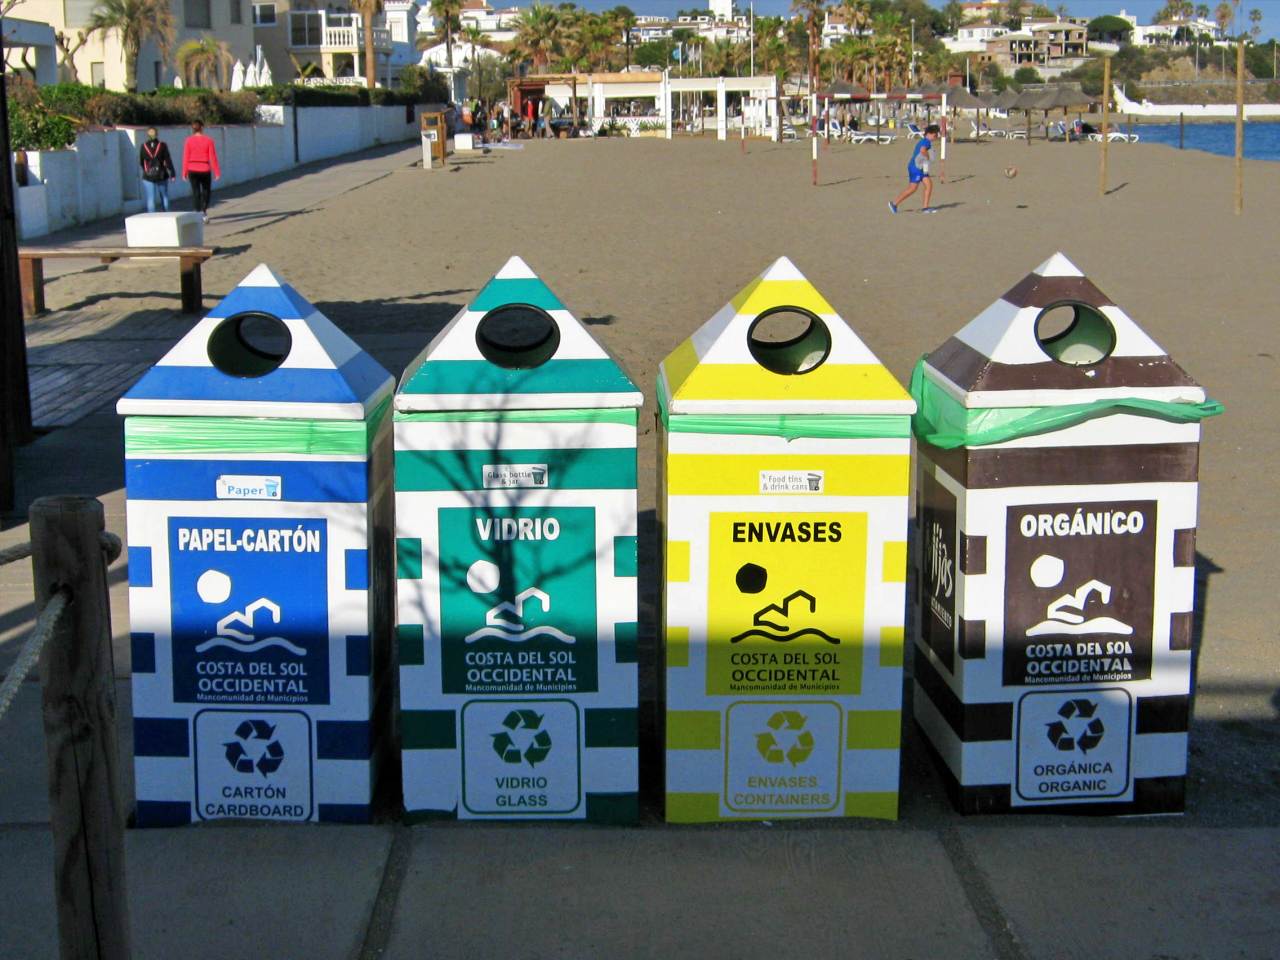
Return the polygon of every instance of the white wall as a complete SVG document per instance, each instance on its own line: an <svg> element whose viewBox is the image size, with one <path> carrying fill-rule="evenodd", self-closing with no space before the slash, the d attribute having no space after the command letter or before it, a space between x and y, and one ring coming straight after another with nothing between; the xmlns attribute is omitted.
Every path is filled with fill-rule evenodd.
<svg viewBox="0 0 1280 960"><path fill-rule="evenodd" d="M1236 114L1236 104L1154 104L1146 100L1139 102L1130 100L1119 86L1114 86L1117 113L1130 114L1137 116L1173 118L1183 115L1188 118L1208 118L1233 119ZM1266 117L1271 118L1280 118L1280 104L1244 104L1245 119Z"/></svg>
<svg viewBox="0 0 1280 960"><path fill-rule="evenodd" d="M298 165L363 150L375 145L417 140L421 106L414 107L407 122L406 106L366 107L260 107L259 118L278 122L206 127L205 132L214 140L222 173L215 190L279 173ZM27 152L32 186L21 189L18 206L18 238L29 239L95 220L132 213L144 208L137 152L146 135L145 128L123 127L81 132L71 150ZM158 128L159 138L168 144L179 179L170 184L170 199L190 197L190 186L181 176L182 147L190 133L188 126ZM294 114L297 118L297 162L294 153Z"/></svg>

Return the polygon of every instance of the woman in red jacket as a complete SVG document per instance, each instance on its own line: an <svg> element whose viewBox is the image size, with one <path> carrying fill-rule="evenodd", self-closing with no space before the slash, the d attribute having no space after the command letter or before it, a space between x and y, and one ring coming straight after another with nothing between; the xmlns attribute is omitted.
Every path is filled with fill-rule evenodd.
<svg viewBox="0 0 1280 960"><path fill-rule="evenodd" d="M207 211L210 201L212 179L220 179L220 169L214 141L203 133L203 123L197 120L192 123L192 134L184 143L182 163L182 175L190 182L195 209L203 214L204 223L209 221Z"/></svg>

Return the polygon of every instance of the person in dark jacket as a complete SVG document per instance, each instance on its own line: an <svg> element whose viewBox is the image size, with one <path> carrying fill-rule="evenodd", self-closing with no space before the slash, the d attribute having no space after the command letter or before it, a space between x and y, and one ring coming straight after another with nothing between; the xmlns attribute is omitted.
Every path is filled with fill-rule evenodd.
<svg viewBox="0 0 1280 960"><path fill-rule="evenodd" d="M156 211L157 199L165 213L170 209L168 190L168 183L177 177L167 144L159 140L156 128L152 127L146 130L147 138L140 147L139 158L143 188L148 214Z"/></svg>

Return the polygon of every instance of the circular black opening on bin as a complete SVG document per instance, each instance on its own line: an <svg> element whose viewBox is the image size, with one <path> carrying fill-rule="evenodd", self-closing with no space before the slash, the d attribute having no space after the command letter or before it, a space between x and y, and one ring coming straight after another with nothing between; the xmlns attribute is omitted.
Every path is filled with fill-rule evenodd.
<svg viewBox="0 0 1280 960"><path fill-rule="evenodd" d="M799 307L782 306L765 311L755 318L747 334L748 348L753 358L768 371L784 375L795 375L809 373L826 361L831 349L831 335L824 321L814 313Z"/></svg>
<svg viewBox="0 0 1280 960"><path fill-rule="evenodd" d="M208 340L208 357L215 368L229 375L244 378L261 377L277 369L288 356L292 345L292 337L286 324L278 317L263 312L249 311L228 317L215 327Z"/></svg>
<svg viewBox="0 0 1280 960"><path fill-rule="evenodd" d="M1116 332L1110 321L1095 308L1078 301L1061 301L1046 306L1037 317L1035 328L1036 340L1042 350L1053 360L1071 366L1090 366L1105 360L1116 348Z"/></svg>
<svg viewBox="0 0 1280 960"><path fill-rule="evenodd" d="M555 355L560 343L560 332L555 320L544 310L528 304L511 304L496 308L483 316L477 325L476 336L477 347L484 358L495 365L509 369L527 369L539 366Z"/></svg>

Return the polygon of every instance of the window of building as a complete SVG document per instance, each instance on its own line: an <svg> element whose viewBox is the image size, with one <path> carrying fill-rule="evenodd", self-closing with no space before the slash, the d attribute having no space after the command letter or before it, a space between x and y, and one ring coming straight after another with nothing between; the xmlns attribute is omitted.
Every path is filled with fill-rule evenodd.
<svg viewBox="0 0 1280 960"><path fill-rule="evenodd" d="M230 10L229 22L232 24L243 24L243 15L242 0L229 0Z"/></svg>
<svg viewBox="0 0 1280 960"><path fill-rule="evenodd" d="M296 47L321 46L323 30L323 15L318 12L291 12L290 17L291 30L290 39L291 45Z"/></svg>
<svg viewBox="0 0 1280 960"><path fill-rule="evenodd" d="M105 88L106 84L105 79L105 62L91 62L90 66L91 82L92 87Z"/></svg>
<svg viewBox="0 0 1280 960"><path fill-rule="evenodd" d="M64 13L65 23L68 28L82 28L88 26L97 0L64 0Z"/></svg>
<svg viewBox="0 0 1280 960"><path fill-rule="evenodd" d="M258 3L253 5L254 26L269 26L273 25L277 22L276 13L276 3Z"/></svg>
<svg viewBox="0 0 1280 960"><path fill-rule="evenodd" d="M211 8L211 0L184 0L184 23L189 28L201 28L208 29L212 27Z"/></svg>

